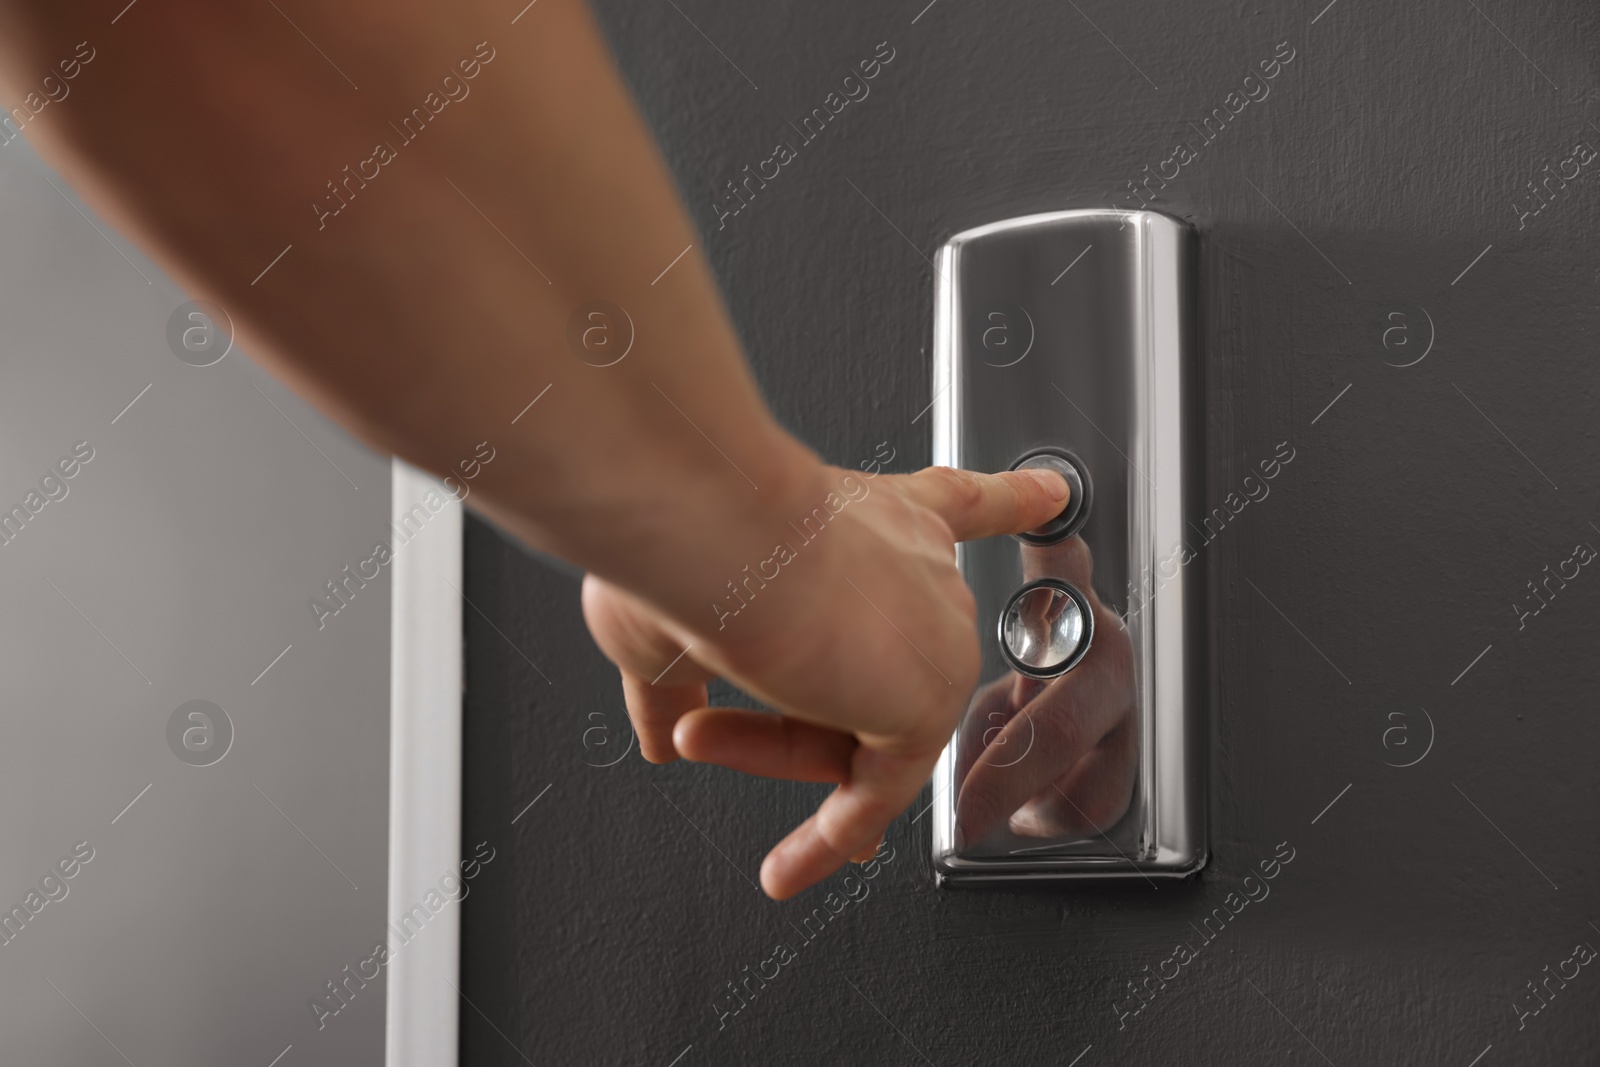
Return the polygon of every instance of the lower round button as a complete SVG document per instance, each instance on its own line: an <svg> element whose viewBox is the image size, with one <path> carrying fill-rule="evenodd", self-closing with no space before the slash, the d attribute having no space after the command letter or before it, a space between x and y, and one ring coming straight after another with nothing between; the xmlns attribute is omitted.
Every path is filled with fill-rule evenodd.
<svg viewBox="0 0 1600 1067"><path fill-rule="evenodd" d="M1046 577L1024 585L1010 598L999 618L999 641L1002 652L1011 667L1026 676L1043 679L1056 677L1069 671L1079 663L1092 645L1094 626L1092 609L1086 596L1071 583Z"/></svg>

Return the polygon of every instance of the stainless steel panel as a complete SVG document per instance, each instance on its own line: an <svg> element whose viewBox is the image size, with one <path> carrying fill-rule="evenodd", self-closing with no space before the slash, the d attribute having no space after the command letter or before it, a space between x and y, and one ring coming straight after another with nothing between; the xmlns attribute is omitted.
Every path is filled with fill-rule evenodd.
<svg viewBox="0 0 1600 1067"><path fill-rule="evenodd" d="M1192 233L1183 222L1151 212L1066 211L1009 220L958 234L941 249L935 328L934 462L987 472L1004 471L1039 449L1064 450L1079 459L1093 483L1093 504L1080 530L1069 539L993 538L960 546L959 562L977 600L984 657L983 680L934 775L933 860L940 883L1189 875L1206 860L1203 766L1205 743L1199 669L1204 645L1192 620L1201 586L1183 541L1200 438L1186 399L1192 389L1189 320ZM999 616L1019 588L1041 579L1062 580L1088 595L1094 614L1094 643L1082 660L1055 678L1030 677L1011 669L1000 648Z"/></svg>

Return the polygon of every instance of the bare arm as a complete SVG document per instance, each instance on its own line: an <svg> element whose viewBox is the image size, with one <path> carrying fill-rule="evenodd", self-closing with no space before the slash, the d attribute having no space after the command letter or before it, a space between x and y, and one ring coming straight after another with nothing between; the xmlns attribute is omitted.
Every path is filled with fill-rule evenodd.
<svg viewBox="0 0 1600 1067"><path fill-rule="evenodd" d="M448 470L487 437L507 460L481 498L497 522L536 545L670 601L703 592L712 575L655 566L637 553L638 515L665 510L669 496L753 507L763 498L694 428L699 424L767 496L788 493L815 461L770 419L752 383L700 255L692 250L655 286L650 283L695 237L582 3L542 0L512 26L513 6L487 2L284 4L295 25L266 2L137 4L111 25L120 3L97 4L94 18L68 4L8 3L4 10L6 97L19 100L83 40L93 51L64 100L43 110L25 131L104 214L135 235L192 294L217 301L234 316L246 348L373 444L433 471ZM602 298L627 310L638 335L632 353L610 369L587 365L566 347L567 323L578 306ZM510 419L548 385L549 394L513 428Z"/></svg>
<svg viewBox="0 0 1600 1067"><path fill-rule="evenodd" d="M824 779L844 786L763 870L769 892L789 895L865 850L914 796L977 676L970 600L952 566L951 539L1030 528L1061 508L1062 486L1021 477L957 478L945 473L884 480L857 500L733 624L714 606L747 565L771 559L789 524L840 492L841 477L775 423L758 394L698 249L675 259L697 237L583 3L541 0L512 22L517 3L348 0L341 5L107 1L80 9L45 0L0 0L0 75L29 137L95 207L145 247L190 293L226 307L246 349L373 445L442 475L488 439L499 453L472 495L477 506L509 532L591 571L584 604L597 640L620 666L646 757L659 762L680 754L780 774L799 745L822 745ZM568 339L575 314L595 300L623 308L636 336L625 359L603 368L581 358ZM724 674L785 713L790 732L765 739L762 723L704 711L706 679ZM93 56L70 81L70 94L32 114L26 101L85 44ZM689 645L691 650L658 685L647 684Z"/></svg>

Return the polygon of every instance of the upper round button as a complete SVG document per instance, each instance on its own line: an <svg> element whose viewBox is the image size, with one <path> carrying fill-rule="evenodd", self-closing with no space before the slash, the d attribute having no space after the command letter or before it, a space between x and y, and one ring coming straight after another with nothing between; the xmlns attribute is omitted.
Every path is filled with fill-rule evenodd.
<svg viewBox="0 0 1600 1067"><path fill-rule="evenodd" d="M1055 471L1068 483L1070 494L1067 505L1058 516L1037 528L1015 535L1029 545L1042 546L1054 544L1069 538L1078 532L1087 520L1092 502L1092 484L1087 469L1079 458L1065 449L1053 448L1040 448L1026 454L1011 466L1011 470L1044 469Z"/></svg>

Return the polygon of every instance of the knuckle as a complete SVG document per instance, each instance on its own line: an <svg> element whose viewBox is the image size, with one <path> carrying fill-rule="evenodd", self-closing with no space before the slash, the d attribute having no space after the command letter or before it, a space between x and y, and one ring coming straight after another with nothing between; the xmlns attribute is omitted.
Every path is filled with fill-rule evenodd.
<svg viewBox="0 0 1600 1067"><path fill-rule="evenodd" d="M876 802L853 796L849 802L836 805L825 805L818 813L817 832L830 851L841 857L847 857L857 852L888 824L889 817L884 817L879 821Z"/></svg>

